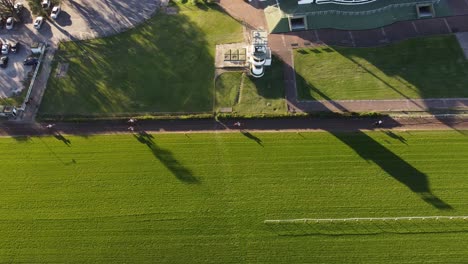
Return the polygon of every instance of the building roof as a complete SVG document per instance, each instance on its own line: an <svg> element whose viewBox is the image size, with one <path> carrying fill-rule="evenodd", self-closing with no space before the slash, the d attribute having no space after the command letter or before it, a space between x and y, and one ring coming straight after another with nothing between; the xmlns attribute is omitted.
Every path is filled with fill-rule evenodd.
<svg viewBox="0 0 468 264"><path fill-rule="evenodd" d="M358 12L374 10L389 7L387 6L409 5L407 4L413 5L419 3L437 2L437 0L376 0L368 3L362 4L340 4L336 3L320 4L315 3L305 4L298 4L298 0L278 0L281 9L284 13L289 14L307 13L325 11L334 10L339 11Z"/></svg>
<svg viewBox="0 0 468 264"><path fill-rule="evenodd" d="M288 17L302 16L306 16L307 29L333 28L347 30L358 30L376 28L400 21L417 19L417 12L415 6L421 4L433 3L436 17L451 15L451 11L447 4L446 0L377 0L368 3L351 5L349 4L335 4L331 3L323 4L317 4L316 0L312 3L299 5L297 0L268 0L269 6L265 8L265 14L270 33L290 32Z"/></svg>

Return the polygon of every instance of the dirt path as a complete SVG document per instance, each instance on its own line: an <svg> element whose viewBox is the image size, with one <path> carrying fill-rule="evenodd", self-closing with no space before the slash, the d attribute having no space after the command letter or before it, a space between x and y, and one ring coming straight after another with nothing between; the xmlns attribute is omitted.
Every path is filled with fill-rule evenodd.
<svg viewBox="0 0 468 264"><path fill-rule="evenodd" d="M349 132L353 131L390 130L454 130L464 134L468 135L468 117L437 117L395 118L387 117L382 119L383 125L375 128L374 123L379 119L375 118L303 118L259 119L240 120L241 124L240 128L233 124L238 120L233 120L217 121L213 119L195 120L174 120L140 121L135 126L135 132L142 131L157 133L171 133L175 132L188 133L202 132L206 133L219 132L260 131L264 132L307 131L338 131ZM59 132L65 134L85 136L87 135L133 133L128 130L129 124L123 121L105 121L101 122L75 123L56 123L52 131L44 127L47 124L30 124L10 122L0 124L0 136L22 136L49 135L53 132Z"/></svg>

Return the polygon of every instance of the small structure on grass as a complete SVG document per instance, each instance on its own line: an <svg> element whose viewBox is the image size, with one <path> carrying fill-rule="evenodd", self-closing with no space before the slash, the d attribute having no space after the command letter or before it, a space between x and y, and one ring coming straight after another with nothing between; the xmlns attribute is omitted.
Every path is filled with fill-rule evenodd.
<svg viewBox="0 0 468 264"><path fill-rule="evenodd" d="M247 55L247 43L233 43L231 44L224 44L216 46L216 55L215 64L216 68L223 68L227 69L229 68L233 69L238 68L244 68L248 66Z"/></svg>
<svg viewBox="0 0 468 264"><path fill-rule="evenodd" d="M56 77L59 78L63 78L65 77L68 70L69 64L70 63L60 62L59 62L57 67L56 70Z"/></svg>
<svg viewBox="0 0 468 264"><path fill-rule="evenodd" d="M272 56L271 54L271 50L268 46L268 35L266 31L260 30L256 30L252 32L248 43L237 43L218 45L216 47L216 53L215 66L219 69L248 69L252 76L259 78L264 75L264 67L271 65Z"/></svg>

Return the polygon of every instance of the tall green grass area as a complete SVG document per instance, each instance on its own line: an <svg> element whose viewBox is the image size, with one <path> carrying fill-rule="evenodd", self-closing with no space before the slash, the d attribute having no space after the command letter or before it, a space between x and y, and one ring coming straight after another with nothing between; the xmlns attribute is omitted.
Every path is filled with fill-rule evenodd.
<svg viewBox="0 0 468 264"><path fill-rule="evenodd" d="M206 5L176 4L179 11L177 15L168 15L160 12L141 26L115 36L91 40L62 43L56 55L55 66L60 62L70 64L65 78L57 78L55 69L52 73L39 115L94 115L111 116L126 113L187 112L211 112L213 104L215 44L237 42L243 41L241 25L223 12L215 5Z"/></svg>
<svg viewBox="0 0 468 264"><path fill-rule="evenodd" d="M0 164L0 262L23 262L202 263L463 263L468 253L468 234L464 232L411 234L279 236L279 232L262 223L268 219L419 216L440 215L468 215L468 184L467 178L468 143L466 135L453 131L442 132L302 133L263 133L177 134L92 136L36 137L1 138L2 160Z"/></svg>
<svg viewBox="0 0 468 264"><path fill-rule="evenodd" d="M455 36L434 37L413 39L383 47L367 48L324 47L320 48L295 50L294 54L298 94L301 99L312 100L382 99L433 98L453 98L468 97L468 62L465 58Z"/></svg>

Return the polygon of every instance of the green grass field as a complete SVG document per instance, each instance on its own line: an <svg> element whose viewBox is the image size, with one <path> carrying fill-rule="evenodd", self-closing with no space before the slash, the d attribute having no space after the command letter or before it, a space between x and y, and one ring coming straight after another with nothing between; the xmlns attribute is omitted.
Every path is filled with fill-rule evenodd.
<svg viewBox="0 0 468 264"><path fill-rule="evenodd" d="M216 80L215 105L216 110L226 107L232 107L233 112L241 114L283 114L287 113L284 91L283 75L282 70L283 65L281 61L274 59L270 67L266 67L265 74L263 77L257 79L240 72L226 72L220 75Z"/></svg>
<svg viewBox="0 0 468 264"><path fill-rule="evenodd" d="M178 4L179 12L176 16L158 13L144 24L132 30L115 36L87 41L83 41L62 43L55 59L56 66L58 62L69 63L67 75L63 78L57 78L54 69L51 75L39 115L117 115L125 113L186 112L211 112L213 104L214 76L214 61L215 45L221 43L239 42L243 40L241 24L219 10L216 5L198 6Z"/></svg>
<svg viewBox="0 0 468 264"><path fill-rule="evenodd" d="M453 131L442 132L302 133L265 133L161 134L150 136L119 135L82 137L64 135L65 138L39 137L0 138L0 147L3 152L0 168L0 231L0 262L45 262L180 263L464 263L468 254L468 232L410 234L281 236L279 231L265 225L263 221L269 219L418 216L443 215L468 215L468 186L466 166L468 158L468 143L466 135Z"/></svg>
<svg viewBox="0 0 468 264"><path fill-rule="evenodd" d="M454 36L437 37L413 39L389 46L373 48L355 48L327 47L312 49L299 49L295 51L295 63L298 93L300 99L313 100L383 99L428 98L451 98L468 97L468 64L457 41Z"/></svg>

